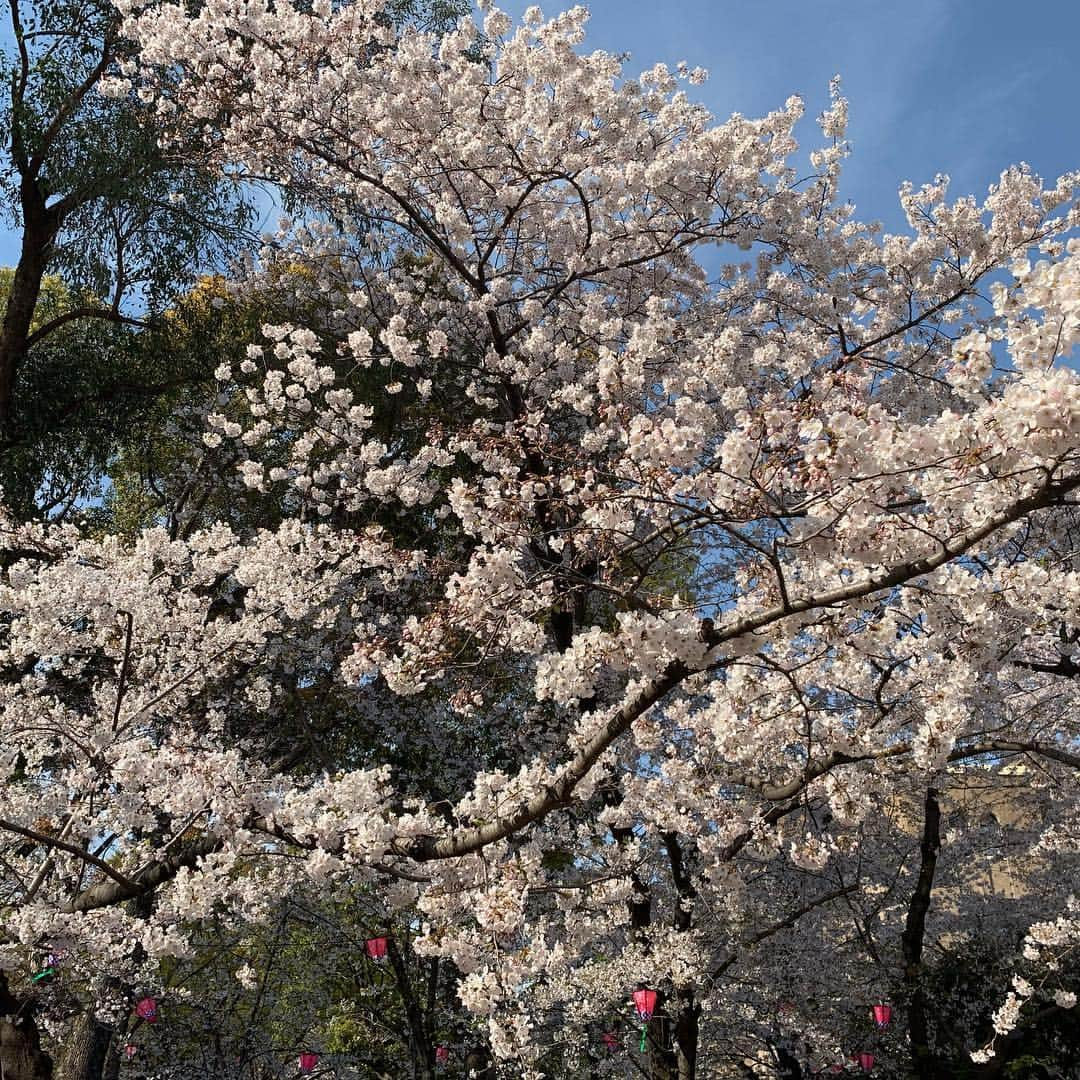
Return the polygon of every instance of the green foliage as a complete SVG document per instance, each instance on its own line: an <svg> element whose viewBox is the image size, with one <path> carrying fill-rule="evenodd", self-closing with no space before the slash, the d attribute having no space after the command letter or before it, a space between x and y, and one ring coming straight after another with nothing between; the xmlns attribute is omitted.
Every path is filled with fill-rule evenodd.
<svg viewBox="0 0 1080 1080"><path fill-rule="evenodd" d="M96 497L119 445L141 438L160 422L163 407L183 387L208 376L197 357L176 354L159 346L160 339L99 319L71 319L35 345L18 369L15 399L21 403L1 460L0 477L8 504L22 517L42 512L54 515ZM53 274L46 278L34 325L46 324L85 304L86 299ZM13 271L0 270L0 312L4 309Z"/></svg>
<svg viewBox="0 0 1080 1080"><path fill-rule="evenodd" d="M1044 1077L1049 1078L1062 1073L1054 1071L1055 1062L1049 1058L1040 1058L1027 1054L1022 1054L1009 1062L1002 1071L1002 1076L1010 1080L1033 1080Z"/></svg>
<svg viewBox="0 0 1080 1080"><path fill-rule="evenodd" d="M0 136L8 153L0 169L0 209L23 238L18 274L8 271L3 281L4 332L0 347L0 377L14 404L5 406L0 482L17 515L61 514L95 497L118 443L148 422L162 396L203 373L177 366L168 348L138 332L157 325L165 308L191 286L200 268L219 264L245 242L252 213L247 195L208 166L198 147L165 142L152 109L133 95L118 100L97 93L97 80L122 62L130 47L117 36L117 12L109 0L41 0L34 6L15 0L9 7L13 40L0 57L0 74L9 91L0 104Z"/></svg>
<svg viewBox="0 0 1080 1080"><path fill-rule="evenodd" d="M13 91L0 110L0 130L9 149L0 187L0 202L16 230L26 226L20 188L29 175L48 204L58 210L62 225L52 245L50 265L74 291L100 297L130 296L147 310L160 309L209 257L226 255L252 217L242 193L207 167L197 146L160 146L161 129L150 108L133 96L117 99L103 96L94 89L96 79L130 51L116 35L117 12L108 0L50 0L31 8L17 4L13 10L15 46L0 56L0 73Z"/></svg>
<svg viewBox="0 0 1080 1080"><path fill-rule="evenodd" d="M985 1075L985 1070L971 1063L970 1051L990 1041L994 1034L990 1015L1004 999L1017 969L1018 939L1002 947L1002 942L973 938L944 953L937 962L927 968L923 976L935 1032L934 1040L939 1061L947 1063L949 1075L961 1080ZM1019 1025L1010 1035L996 1038L997 1057L994 1063L1003 1077L1028 1078L1071 1076L1080 1066L1080 1034L1069 1011L1036 1000L1025 1008ZM1075 989L1080 969L1058 971L1054 985Z"/></svg>

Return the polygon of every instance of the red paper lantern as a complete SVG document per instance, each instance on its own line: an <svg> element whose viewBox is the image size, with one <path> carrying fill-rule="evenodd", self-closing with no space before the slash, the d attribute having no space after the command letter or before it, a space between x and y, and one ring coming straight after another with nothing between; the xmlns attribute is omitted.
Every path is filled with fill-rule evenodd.
<svg viewBox="0 0 1080 1080"><path fill-rule="evenodd" d="M872 1009L873 1019L878 1027L884 1029L890 1023L892 1010L891 1006L887 1004L875 1004Z"/></svg>
<svg viewBox="0 0 1080 1080"><path fill-rule="evenodd" d="M647 1023L652 1017L655 1007L657 996L657 991L641 987L633 992L632 997L638 1016L642 1021Z"/></svg>
<svg viewBox="0 0 1080 1080"><path fill-rule="evenodd" d="M145 997L137 1003L135 1011L137 1016L148 1023L156 1023L159 1018L157 1002L155 998L151 997Z"/></svg>
<svg viewBox="0 0 1080 1080"><path fill-rule="evenodd" d="M618 1038L613 1032L605 1032L602 1036L602 1040L606 1047L610 1052L614 1052L618 1045Z"/></svg>
<svg viewBox="0 0 1080 1080"><path fill-rule="evenodd" d="M868 1073L872 1070L875 1062L875 1054L865 1051L858 1054L858 1063L863 1070Z"/></svg>
<svg viewBox="0 0 1080 1080"><path fill-rule="evenodd" d="M368 957L377 962L381 961L385 958L387 951L387 937L375 937L366 940L365 947Z"/></svg>
<svg viewBox="0 0 1080 1080"><path fill-rule="evenodd" d="M449 1049L445 1046L441 1045L436 1047L435 1052L435 1060L438 1065L445 1065L449 1059L450 1053Z"/></svg>
<svg viewBox="0 0 1080 1080"><path fill-rule="evenodd" d="M137 1053L137 1048L135 1044L128 1043L123 1048L123 1054L127 1060L131 1060Z"/></svg>
<svg viewBox="0 0 1080 1080"><path fill-rule="evenodd" d="M299 1068L302 1073L308 1073L314 1070L320 1059L318 1054L313 1052L305 1052L300 1054L299 1059Z"/></svg>

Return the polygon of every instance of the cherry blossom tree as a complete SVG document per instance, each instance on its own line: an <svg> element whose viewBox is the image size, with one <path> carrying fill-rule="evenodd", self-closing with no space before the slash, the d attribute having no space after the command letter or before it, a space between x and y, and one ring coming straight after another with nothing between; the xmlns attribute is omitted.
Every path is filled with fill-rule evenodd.
<svg viewBox="0 0 1080 1080"><path fill-rule="evenodd" d="M190 956L210 916L264 924L293 889L368 890L413 955L453 966L462 1004L485 1026L491 1053L507 1076L714 1076L736 1067L771 1076L844 1061L874 996L901 995L907 1039L883 1050L924 1077L941 1074L925 975L927 931L950 922L948 890L974 894L964 868L994 865L994 824L958 807L958 789L997 788L1042 815L1022 843L1032 883L1051 855L1075 856L1077 570L1074 503L1080 483L1080 382L1067 363L1080 332L1079 175L1046 184L1024 167L1007 169L984 201L947 199L947 180L900 190L910 232L890 236L837 199L847 107L836 85L801 180L797 98L762 119L715 121L685 91L705 74L657 65L635 80L610 53L585 52L582 8L548 20L532 7L517 28L497 9L440 37L384 18L378 0L288 6L245 0L141 5L124 0L125 32L142 51L100 80L104 94L140 93L182 140L198 135L223 170L281 184L305 210L269 237L238 294L302 267L330 313L316 323L266 322L240 362L222 362L200 452L286 512L262 529L214 521L181 536L152 527L130 541L65 525L6 523L0 803L8 986L46 943L125 988L153 988L163 958ZM1034 923L1029 953L1071 946L1076 922L1058 889L1035 889L1009 919ZM290 712L334 755L310 756L274 742L273 719ZM0 1035L27 1058L39 1038L28 993ZM661 991L640 1050L629 993L641 984Z"/></svg>

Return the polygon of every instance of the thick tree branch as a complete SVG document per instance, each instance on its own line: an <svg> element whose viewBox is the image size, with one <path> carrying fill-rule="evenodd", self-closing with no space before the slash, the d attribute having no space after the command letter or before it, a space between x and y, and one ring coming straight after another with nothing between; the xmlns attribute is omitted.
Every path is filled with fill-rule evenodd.
<svg viewBox="0 0 1080 1080"><path fill-rule="evenodd" d="M94 866L112 880L116 886L132 890L131 896L139 891L138 885L131 879L118 872L105 861L75 844L66 841L58 836L54 836L31 829L5 819L0 819L0 829L25 837L46 848L63 850L75 856L84 862Z"/></svg>
<svg viewBox="0 0 1080 1080"><path fill-rule="evenodd" d="M112 62L113 56L109 41L102 44L102 54L97 63L80 84L75 87L59 107L43 133L36 151L31 157L28 164L29 170L35 177L40 170L52 146L64 125L75 113L91 90L95 87Z"/></svg>
<svg viewBox="0 0 1080 1080"><path fill-rule="evenodd" d="M66 324L79 319L97 319L118 324L144 328L149 325L145 320L127 316L111 308L84 306L68 310L50 320L31 333L26 339L25 345L27 350Z"/></svg>
<svg viewBox="0 0 1080 1080"><path fill-rule="evenodd" d="M507 837L570 802L573 790L607 749L630 728L634 721L666 696L692 672L684 665L675 661L662 674L612 716L565 767L558 780L506 817L444 837L403 838L391 844L391 853L419 861L461 857ZM791 615L846 603L898 586L933 571L955 559L999 529L1038 510L1060 503L1066 494L1080 486L1080 475L1059 481L1049 481L1035 493L1017 501L980 525L967 529L948 540L942 540L939 553L904 562L852 584L812 595L712 628L706 641L710 649L781 621ZM799 790L809 782L806 775L777 791L779 800L786 797L782 792L789 787ZM711 671L728 662L723 658L712 665ZM848 759L833 754L834 765ZM904 752L890 748L885 754ZM827 765L815 775L828 771Z"/></svg>
<svg viewBox="0 0 1080 1080"><path fill-rule="evenodd" d="M147 894L176 876L180 869L195 867L199 860L221 848L222 842L219 837L208 835L185 845L181 851L154 862L130 879L124 878L96 884L80 894L64 907L64 911L70 913L84 912L105 907Z"/></svg>
<svg viewBox="0 0 1080 1080"><path fill-rule="evenodd" d="M633 721L680 683L690 671L681 663L671 663L663 674L614 714L587 743L565 769L557 781L526 802L515 812L484 825L441 838L430 837L404 838L391 844L391 853L420 861L459 857L479 850L488 845L513 834L559 807L569 804L574 789L611 744L632 725Z"/></svg>

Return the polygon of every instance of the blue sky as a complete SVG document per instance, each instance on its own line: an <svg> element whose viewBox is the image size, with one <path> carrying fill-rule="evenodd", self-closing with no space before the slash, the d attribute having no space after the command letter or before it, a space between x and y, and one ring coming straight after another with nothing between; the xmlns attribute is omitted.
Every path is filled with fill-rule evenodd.
<svg viewBox="0 0 1080 1080"><path fill-rule="evenodd" d="M890 229L904 228L895 193L904 178L922 184L940 171L951 175L953 195L982 194L1007 165L1024 160L1047 179L1080 165L1080 0L1049 0L1028 6L1002 0L660 0L593 0L586 48L631 53L626 73L635 74L658 61L705 66L710 72L709 82L689 91L722 119L736 111L752 117L778 107L793 92L806 98L808 118L800 132L803 144L813 144L817 131L810 119L826 108L828 80L838 73L851 106L849 137L854 152L846 167L842 195L856 203L860 219L881 219ZM0 231L0 265L18 257L15 236ZM500 6L518 19L529 0L505 0ZM540 4L548 16L571 5L567 2Z"/></svg>
<svg viewBox="0 0 1080 1080"><path fill-rule="evenodd" d="M838 73L851 104L849 136L854 151L846 167L842 195L856 203L861 220L878 219L894 230L905 226L895 195L902 179L911 179L917 186L940 172L952 177L951 194L982 194L1007 165L1026 160L1042 177L1053 178L1080 165L1080 0L1047 0L1030 6L1002 0L660 0L594 0L586 5L593 14L584 48L632 53L626 71L633 75L659 61L707 67L710 81L688 91L722 119L734 112L756 117L776 108L793 92L805 97L807 110L800 141L810 146L818 133L811 120L828 105L828 79ZM530 0L505 0L497 5L518 19ZM572 3L540 3L543 12L551 16Z"/></svg>

